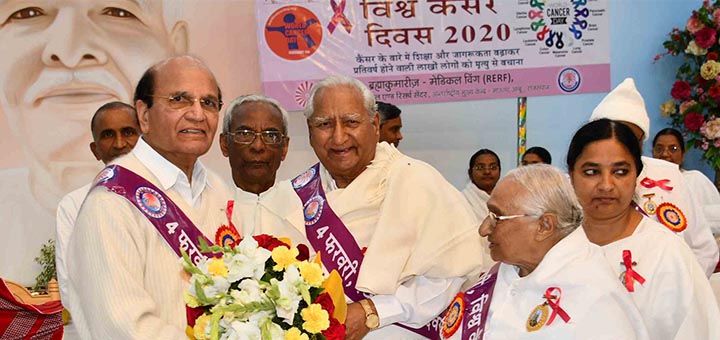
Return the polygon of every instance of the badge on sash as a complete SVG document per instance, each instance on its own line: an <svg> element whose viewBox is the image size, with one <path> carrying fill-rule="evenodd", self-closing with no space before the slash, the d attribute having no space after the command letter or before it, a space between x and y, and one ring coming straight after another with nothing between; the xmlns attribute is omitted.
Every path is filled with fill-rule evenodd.
<svg viewBox="0 0 720 340"><path fill-rule="evenodd" d="M149 187L141 186L135 191L135 200L142 211L147 215L156 219L159 219L165 216L167 212L167 205L163 197L156 191Z"/></svg>
<svg viewBox="0 0 720 340"><path fill-rule="evenodd" d="M307 170L292 180L292 185L295 190L304 186L312 180L316 173L315 168L313 167Z"/></svg>
<svg viewBox="0 0 720 340"><path fill-rule="evenodd" d="M657 204L653 201L652 202L652 197L656 195L653 193L649 193L642 196L648 200L644 202L643 207L646 213L651 215L655 214L657 208Z"/></svg>
<svg viewBox="0 0 720 340"><path fill-rule="evenodd" d="M305 221L306 226L311 226L315 224L320 218L322 214L323 208L325 201L322 196L313 196L304 206L304 211L303 209Z"/></svg>
<svg viewBox="0 0 720 340"><path fill-rule="evenodd" d="M527 320L526 327L529 332L537 331L544 326L548 319L549 313L549 308L547 302L539 305L533 309L529 316Z"/></svg>
<svg viewBox="0 0 720 340"><path fill-rule="evenodd" d="M684 231L687 227L687 220L684 214L678 207L671 203L665 202L657 207L656 215L659 222L667 227L674 232L680 232Z"/></svg>
<svg viewBox="0 0 720 340"><path fill-rule="evenodd" d="M464 293L460 292L456 296L450 305L447 312L443 318L441 329L441 334L444 339L447 339L453 336L460 327L462 323L465 306L465 300Z"/></svg>
<svg viewBox="0 0 720 340"><path fill-rule="evenodd" d="M222 247L231 246L231 247L238 243L241 239L238 233L235 229L230 227L226 225L222 225L216 232L215 237L215 244Z"/></svg>

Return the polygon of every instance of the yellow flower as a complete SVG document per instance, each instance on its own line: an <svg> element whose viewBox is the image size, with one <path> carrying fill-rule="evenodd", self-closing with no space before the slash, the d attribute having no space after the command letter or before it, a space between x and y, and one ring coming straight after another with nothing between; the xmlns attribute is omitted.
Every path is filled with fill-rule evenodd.
<svg viewBox="0 0 720 340"><path fill-rule="evenodd" d="M295 327L291 328L285 332L285 340L307 340L309 339L308 335L303 333L298 329Z"/></svg>
<svg viewBox="0 0 720 340"><path fill-rule="evenodd" d="M717 63L719 62L713 60L709 60L701 66L700 73L702 77L706 80L710 80L715 78L720 72L720 63Z"/></svg>
<svg viewBox="0 0 720 340"><path fill-rule="evenodd" d="M228 275L228 269L224 262L222 258L213 258L209 260L208 265L208 272L213 275L216 276L221 276L226 278Z"/></svg>
<svg viewBox="0 0 720 340"><path fill-rule="evenodd" d="M677 112L674 98L669 100L661 104L660 107L661 116L664 118L668 117L669 115L674 114Z"/></svg>
<svg viewBox="0 0 720 340"><path fill-rule="evenodd" d="M301 315L304 321L302 325L303 329L313 334L319 333L328 328L330 324L329 319L329 315L327 311L323 310L320 304L311 304L306 308L301 311Z"/></svg>
<svg viewBox="0 0 720 340"><path fill-rule="evenodd" d="M202 315L196 319L196 322L194 327L193 328L193 335L196 340L205 340L207 339L205 331L207 328L208 323L211 321L211 317L208 315Z"/></svg>
<svg viewBox="0 0 720 340"><path fill-rule="evenodd" d="M315 263L310 263L306 261L303 261L298 263L300 274L303 278L310 286L315 287L320 287L323 282L323 274L322 267Z"/></svg>
<svg viewBox="0 0 720 340"><path fill-rule="evenodd" d="M290 249L285 246L279 246L274 248L271 255L276 264L273 268L273 270L278 271L286 269L289 265L294 264L298 262L296 258L298 256L299 252L297 248Z"/></svg>

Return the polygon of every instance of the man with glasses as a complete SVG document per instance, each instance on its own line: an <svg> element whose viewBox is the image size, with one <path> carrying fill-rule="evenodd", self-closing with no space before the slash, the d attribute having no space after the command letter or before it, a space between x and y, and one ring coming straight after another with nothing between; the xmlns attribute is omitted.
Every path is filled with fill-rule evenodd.
<svg viewBox="0 0 720 340"><path fill-rule="evenodd" d="M218 228L228 220L223 208L231 196L223 181L204 167L198 158L209 150L215 137L222 97L215 77L202 62L192 57L182 56L165 60L147 70L136 87L135 103L142 134L132 152L115 160L95 178L97 184L89 193L79 213L68 247L67 267L70 279L68 306L82 339L185 339L186 313L183 298L188 278L178 260L179 248L185 249L192 258L200 255L197 245L198 239L203 237L209 242L218 243L214 236Z"/></svg>
<svg viewBox="0 0 720 340"><path fill-rule="evenodd" d="M287 113L276 100L259 95L248 95L237 98L226 107L223 125L223 131L220 135L219 140L223 155L229 159L233 180L237 188L234 202L227 209L231 209L232 221L238 232L245 236L259 234L258 229L261 224L278 223L274 219L275 214L269 210L268 202L274 198L273 190L288 190L292 193L288 180L275 184L276 174L288 151L289 139L287 135L288 120Z"/></svg>

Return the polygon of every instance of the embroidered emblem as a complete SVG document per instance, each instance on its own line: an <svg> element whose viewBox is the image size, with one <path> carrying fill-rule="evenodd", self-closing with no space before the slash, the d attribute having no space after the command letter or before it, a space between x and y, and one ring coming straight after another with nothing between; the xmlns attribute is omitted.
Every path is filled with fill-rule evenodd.
<svg viewBox="0 0 720 340"><path fill-rule="evenodd" d="M657 204L653 201L652 202L652 197L656 195L653 193L649 193L651 194L646 194L642 196L648 200L644 202L643 207L646 213L651 215L655 214L657 208Z"/></svg>
<svg viewBox="0 0 720 340"><path fill-rule="evenodd" d="M167 212L167 205L163 197L156 191L148 187L140 186L135 193L135 199L138 205L145 214L156 219L159 219L165 216Z"/></svg>
<svg viewBox="0 0 720 340"><path fill-rule="evenodd" d="M292 180L292 184L295 189L298 189L304 186L311 181L314 177L316 173L315 168L313 167L307 170Z"/></svg>
<svg viewBox="0 0 720 340"><path fill-rule="evenodd" d="M311 226L315 224L319 220L322 215L322 212L324 204L324 199L320 196L313 196L304 206L304 211L303 209L305 221L306 226Z"/></svg>
<svg viewBox="0 0 720 340"><path fill-rule="evenodd" d="M459 328L462 323L465 306L464 293L460 292L456 296L450 305L448 310L443 318L441 330L441 334L444 339L447 339L453 336Z"/></svg>
<svg viewBox="0 0 720 340"><path fill-rule="evenodd" d="M536 331L543 327L547 321L549 314L549 308L546 301L545 303L539 305L533 309L528 318L526 325L526 329L530 332Z"/></svg>
<svg viewBox="0 0 720 340"><path fill-rule="evenodd" d="M671 203L665 202L660 204L657 208L656 215L659 222L667 227L674 232L680 232L684 231L687 227L687 220L684 214L678 207Z"/></svg>
<svg viewBox="0 0 720 340"><path fill-rule="evenodd" d="M234 247L238 243L239 243L241 238L238 233L235 229L226 225L222 225L216 232L215 237L215 244L225 247L227 246Z"/></svg>
<svg viewBox="0 0 720 340"><path fill-rule="evenodd" d="M115 176L115 172L114 168L110 167L106 167L97 174L96 177L93 182L95 186L99 183L103 183L106 182L111 179Z"/></svg>

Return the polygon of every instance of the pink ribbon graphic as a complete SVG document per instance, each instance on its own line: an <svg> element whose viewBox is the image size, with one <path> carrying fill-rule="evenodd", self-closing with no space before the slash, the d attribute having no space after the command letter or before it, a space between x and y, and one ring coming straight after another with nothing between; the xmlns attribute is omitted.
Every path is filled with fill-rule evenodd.
<svg viewBox="0 0 720 340"><path fill-rule="evenodd" d="M663 179L656 181L651 179L647 177L645 177L641 182L640 184L646 188L650 189L651 188L656 187L656 186L664 190L668 191L672 191L674 187L667 185L671 182L670 181L669 179Z"/></svg>
<svg viewBox="0 0 720 340"><path fill-rule="evenodd" d="M345 29L348 34L352 32L351 31L353 26L345 15L344 12L346 4L346 0L339 0L337 3L335 0L331 0L330 2L332 9L334 13L327 27L331 35L333 33L338 23L340 23Z"/></svg>

